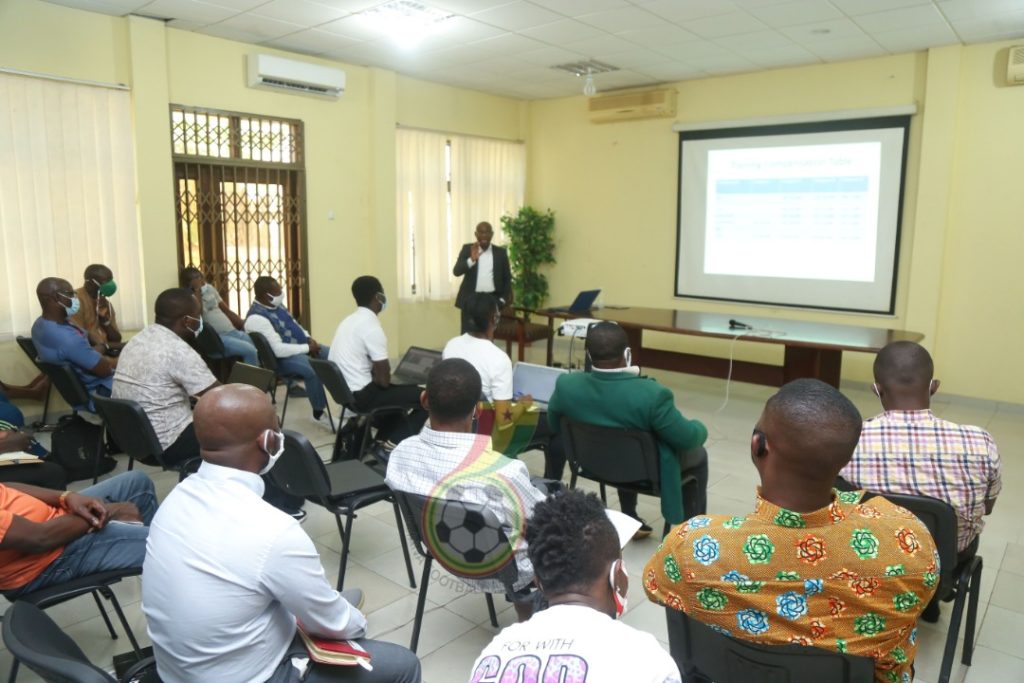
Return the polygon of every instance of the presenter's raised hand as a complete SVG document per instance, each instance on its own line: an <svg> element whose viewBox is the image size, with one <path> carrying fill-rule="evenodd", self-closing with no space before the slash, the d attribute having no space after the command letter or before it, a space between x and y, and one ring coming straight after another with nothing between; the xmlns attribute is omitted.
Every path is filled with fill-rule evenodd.
<svg viewBox="0 0 1024 683"><path fill-rule="evenodd" d="M479 243L475 243L471 245L470 258L475 262L478 260L481 253L481 248Z"/></svg>

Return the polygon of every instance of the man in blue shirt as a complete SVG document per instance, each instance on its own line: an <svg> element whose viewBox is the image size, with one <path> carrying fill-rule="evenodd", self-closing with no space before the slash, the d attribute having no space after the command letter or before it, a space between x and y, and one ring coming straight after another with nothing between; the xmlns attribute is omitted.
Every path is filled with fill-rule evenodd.
<svg viewBox="0 0 1024 683"><path fill-rule="evenodd" d="M38 285L36 292L43 314L33 323L31 335L41 362L71 365L89 392L110 396L116 359L105 357L91 347L87 333L67 319L79 311L81 304L74 289L68 281L59 278L52 277L43 279Z"/></svg>

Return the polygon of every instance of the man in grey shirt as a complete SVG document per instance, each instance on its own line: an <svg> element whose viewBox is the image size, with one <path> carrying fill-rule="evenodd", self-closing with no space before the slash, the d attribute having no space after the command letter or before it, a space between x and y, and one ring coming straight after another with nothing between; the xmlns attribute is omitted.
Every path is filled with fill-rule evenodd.
<svg viewBox="0 0 1024 683"><path fill-rule="evenodd" d="M225 355L229 357L238 357L247 364L259 366L257 351L251 339L243 329L244 321L224 302L216 288L205 281L203 274L196 267L187 267L180 272L180 286L191 290L202 305L202 316L205 324L209 325L219 336L225 349Z"/></svg>

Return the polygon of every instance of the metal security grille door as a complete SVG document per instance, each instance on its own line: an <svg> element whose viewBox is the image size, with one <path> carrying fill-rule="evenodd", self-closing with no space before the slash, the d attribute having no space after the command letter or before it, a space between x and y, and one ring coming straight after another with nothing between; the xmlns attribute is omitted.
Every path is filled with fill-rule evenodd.
<svg viewBox="0 0 1024 683"><path fill-rule="evenodd" d="M309 327L305 230L302 122L173 106L171 112L179 265L198 267L232 309L244 316L252 302L252 285L257 277L268 275L276 278L285 290L286 303L296 318Z"/></svg>

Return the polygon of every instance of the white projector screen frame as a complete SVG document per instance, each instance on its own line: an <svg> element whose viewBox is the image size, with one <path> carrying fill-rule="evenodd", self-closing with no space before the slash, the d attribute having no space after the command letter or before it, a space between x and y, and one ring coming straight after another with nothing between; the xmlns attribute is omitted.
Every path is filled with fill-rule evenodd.
<svg viewBox="0 0 1024 683"><path fill-rule="evenodd" d="M894 313L910 115L680 131L679 138L679 184L675 286L676 297L879 314ZM851 201L849 233L862 236L840 245L830 237L815 247L829 266L810 259L800 259L802 272L793 278L782 264L788 243L753 226L769 212L742 213L756 205L739 197L740 203L730 203L728 186L741 193L750 191L750 182L759 182L762 190L800 181L801 166L821 168L823 156L841 161L848 176L812 177L819 188L831 181L854 185L834 185L824 204L814 194L795 191L810 206L839 206L842 201ZM727 234L709 219L709 210L725 225L735 218L735 234ZM730 178L726 169L739 169L740 178ZM829 163L839 168L839 162L827 162L823 174L830 171ZM758 176L766 167L776 169L767 175Z"/></svg>

